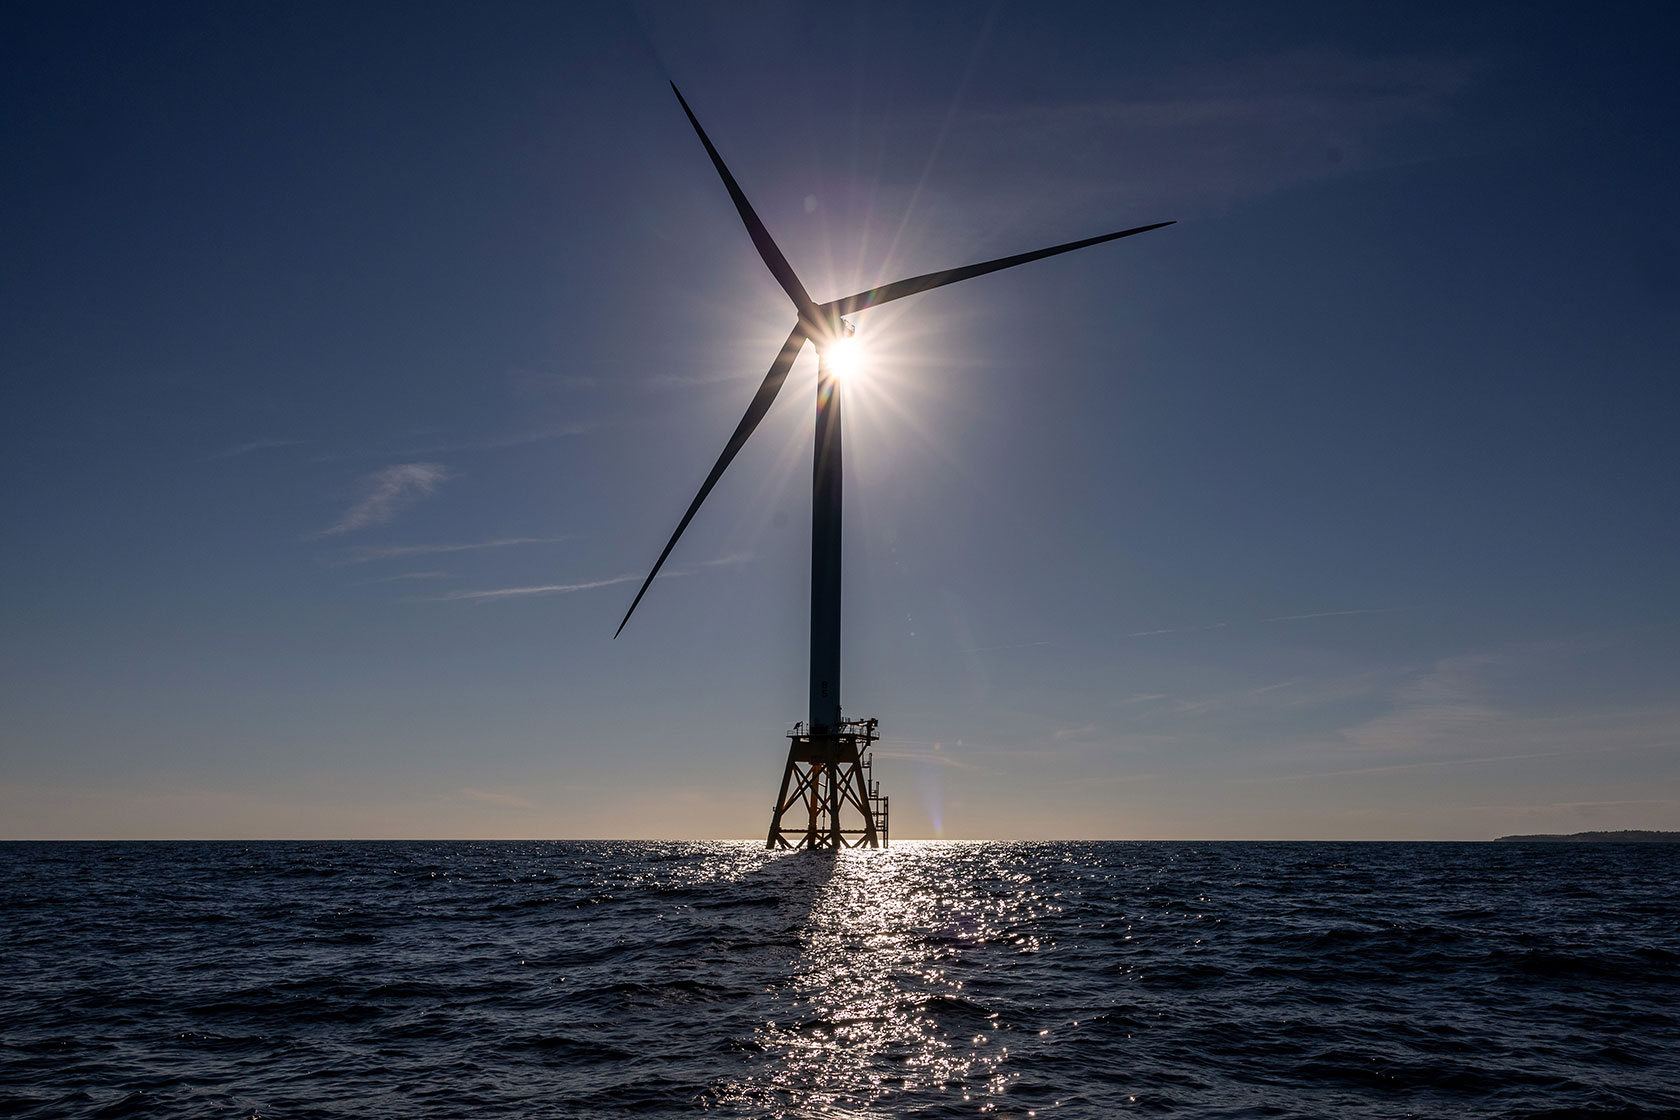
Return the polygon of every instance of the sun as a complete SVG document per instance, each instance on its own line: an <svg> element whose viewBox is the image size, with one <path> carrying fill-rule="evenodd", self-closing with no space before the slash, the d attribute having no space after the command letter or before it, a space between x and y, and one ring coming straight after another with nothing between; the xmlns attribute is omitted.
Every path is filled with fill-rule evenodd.
<svg viewBox="0 0 1680 1120"><path fill-rule="evenodd" d="M842 381L853 380L861 373L864 357L863 348L859 340L855 336L840 339L834 342L826 349L825 356L828 366L836 378Z"/></svg>

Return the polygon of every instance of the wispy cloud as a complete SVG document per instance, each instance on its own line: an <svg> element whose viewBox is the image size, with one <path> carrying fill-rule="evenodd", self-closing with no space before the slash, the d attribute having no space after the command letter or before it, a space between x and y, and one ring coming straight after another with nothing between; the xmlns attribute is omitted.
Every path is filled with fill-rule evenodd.
<svg viewBox="0 0 1680 1120"><path fill-rule="evenodd" d="M344 564L358 564L381 560L499 548L530 544L555 543L572 538L565 536L535 538L531 537L499 538L476 542L380 547L365 547L355 549L337 563Z"/></svg>
<svg viewBox="0 0 1680 1120"><path fill-rule="evenodd" d="M452 578L452 574L444 571L416 571L366 579L361 581L364 584L379 584L406 581Z"/></svg>
<svg viewBox="0 0 1680 1120"><path fill-rule="evenodd" d="M1092 187L1112 196L1119 181L1132 201L1169 198L1180 205L1222 204L1330 176L1420 158L1406 140L1408 125L1443 119L1478 70L1474 61L1447 55L1362 56L1331 48L1184 63L1154 82L1160 96L980 110L963 114L955 147L961 156L1004 171L989 180L1000 193L1020 186L1006 172L1011 167L1062 167L1064 188ZM1071 167L1063 152L1085 153ZM1154 169L1143 177L1135 168Z"/></svg>
<svg viewBox="0 0 1680 1120"><path fill-rule="evenodd" d="M885 750L876 748L871 752L883 760L907 762L934 765L967 771L972 771L977 769L973 764L955 756L937 749L932 751L909 751Z"/></svg>
<svg viewBox="0 0 1680 1120"><path fill-rule="evenodd" d="M704 387L729 382L749 380L754 375L737 371L695 374L673 374L663 373L650 375L639 380L638 384L643 391L664 391Z"/></svg>
<svg viewBox="0 0 1680 1120"><path fill-rule="evenodd" d="M534 809L538 806L527 798L512 794L468 788L464 788L459 791L464 798L476 802L510 809Z"/></svg>
<svg viewBox="0 0 1680 1120"><path fill-rule="evenodd" d="M1136 718L1184 728L1207 717L1223 718L1251 729L1289 712L1304 713L1325 710L1352 703L1377 704L1393 683L1392 673L1357 672L1315 677L1298 677L1261 685L1217 690L1196 694L1144 693L1115 702L1116 708L1137 704Z"/></svg>
<svg viewBox="0 0 1680 1120"><path fill-rule="evenodd" d="M256 440L236 445L213 453L205 457L206 462L240 457L264 450L293 446L306 442L305 440L268 438Z"/></svg>
<svg viewBox="0 0 1680 1120"><path fill-rule="evenodd" d="M432 597L425 601L485 601L524 596L561 594L588 590L625 583L642 578L640 574L629 574L612 578L574 583L456 591Z"/></svg>
<svg viewBox="0 0 1680 1120"><path fill-rule="evenodd" d="M734 566L749 563L756 559L755 554L748 552L737 552L724 555L715 559L703 562L702 567L708 567Z"/></svg>
<svg viewBox="0 0 1680 1120"><path fill-rule="evenodd" d="M528 430L454 439L446 438L440 429L433 427L416 429L366 441L362 444L324 453L313 457L315 463L389 456L427 456L474 451L503 449L571 437L593 430L597 424L579 421Z"/></svg>
<svg viewBox="0 0 1680 1120"><path fill-rule="evenodd" d="M1415 609L1408 607L1390 607L1384 608L1349 609L1345 610L1326 611L1278 616L1262 619L1263 622L1275 622L1376 614L1395 613Z"/></svg>
<svg viewBox="0 0 1680 1120"><path fill-rule="evenodd" d="M444 454L466 451L504 449L560 439L582 434L591 430L595 425L583 422L576 422L544 428L438 443L415 449L413 454Z"/></svg>
<svg viewBox="0 0 1680 1120"><path fill-rule="evenodd" d="M398 512L431 495L449 476L447 469L437 463L408 463L393 466L366 476L361 483L362 495L351 505L337 523L315 535L319 537L339 534L390 521Z"/></svg>
<svg viewBox="0 0 1680 1120"><path fill-rule="evenodd" d="M1351 616L1394 613L1416 609L1412 607L1390 607L1386 608L1368 608L1313 612L1269 617L1246 622L1238 621L1237 626L1250 625L1255 622L1267 623ZM1170 634L1204 632L1229 628L1232 624L1228 622L1220 622L1202 626L1151 629L1125 633L1124 637L1132 638Z"/></svg>
<svg viewBox="0 0 1680 1120"><path fill-rule="evenodd" d="M1334 777L1346 777L1447 767L1482 765L1560 757L1568 752L1558 751L1502 754L1431 759L1357 768L1330 769L1242 778L1237 780L1252 782L1294 781Z"/></svg>
<svg viewBox="0 0 1680 1120"><path fill-rule="evenodd" d="M1391 687L1385 711L1337 729L1319 743L1324 758L1341 764L1324 767L1327 772L1358 774L1442 766L1461 766L1557 759L1581 761L1591 757L1669 751L1680 738L1680 707L1665 696L1652 696L1645 702L1607 704L1574 684L1588 655L1580 643L1532 643L1446 657ZM1534 700L1542 691L1548 697L1543 705Z"/></svg>
<svg viewBox="0 0 1680 1120"><path fill-rule="evenodd" d="M427 598L422 601L484 601L525 596L562 594L595 589L643 579L644 573L632 573L610 578L565 584L553 584L457 591ZM700 568L713 568L750 562L754 557L749 553L733 553L700 564ZM681 578L693 574L694 569L678 570L661 572L661 579Z"/></svg>
<svg viewBox="0 0 1680 1120"><path fill-rule="evenodd" d="M595 388L600 380L593 376L570 374L523 367L516 367L508 371L508 378L516 393L526 396L536 396Z"/></svg>
<svg viewBox="0 0 1680 1120"><path fill-rule="evenodd" d="M1194 627L1181 627L1146 630L1128 633L1122 636L1129 637L1139 637L1186 632L1203 632L1227 628L1229 624L1225 621L1212 624Z"/></svg>

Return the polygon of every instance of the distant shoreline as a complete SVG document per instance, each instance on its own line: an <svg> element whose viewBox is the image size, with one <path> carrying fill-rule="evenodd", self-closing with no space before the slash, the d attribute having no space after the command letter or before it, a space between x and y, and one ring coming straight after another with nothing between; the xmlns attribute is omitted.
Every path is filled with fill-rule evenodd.
<svg viewBox="0 0 1680 1120"><path fill-rule="evenodd" d="M1622 830L1618 831L1592 831L1569 834L1506 835L1496 838L1495 842L1558 843L1680 843L1680 831Z"/></svg>

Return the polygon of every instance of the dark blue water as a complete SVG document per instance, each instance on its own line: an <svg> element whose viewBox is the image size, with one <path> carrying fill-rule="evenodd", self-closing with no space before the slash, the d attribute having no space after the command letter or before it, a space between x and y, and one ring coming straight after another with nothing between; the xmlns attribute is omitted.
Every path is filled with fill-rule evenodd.
<svg viewBox="0 0 1680 1120"><path fill-rule="evenodd" d="M1549 1117L1680 1116L1680 846L1179 843L898 845L887 852L767 854L749 845L710 843L368 843L0 844L0 1113L31 1117L317 1117L824 1116Z"/></svg>

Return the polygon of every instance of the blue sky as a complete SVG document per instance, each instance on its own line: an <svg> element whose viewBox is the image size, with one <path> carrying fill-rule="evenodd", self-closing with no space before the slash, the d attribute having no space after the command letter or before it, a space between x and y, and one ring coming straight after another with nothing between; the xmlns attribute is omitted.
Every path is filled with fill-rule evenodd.
<svg viewBox="0 0 1680 1120"><path fill-rule="evenodd" d="M616 643L611 632L793 322L665 83L678 82L814 297L1160 219L1178 226L905 300L859 317L870 369L848 392L845 709L883 720L878 765L899 836L1480 838L1508 832L1680 826L1680 626L1676 356L1680 354L1680 120L1657 6L1548 11L1531 6L931 6L643 5L617 9L505 4L482 9L9 6L0 40L7 164L0 299L5 541L0 554L0 832L7 836L759 836L804 693L813 358L808 354Z"/></svg>

